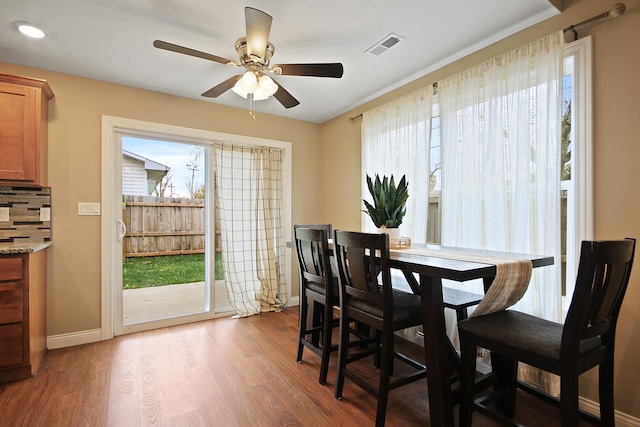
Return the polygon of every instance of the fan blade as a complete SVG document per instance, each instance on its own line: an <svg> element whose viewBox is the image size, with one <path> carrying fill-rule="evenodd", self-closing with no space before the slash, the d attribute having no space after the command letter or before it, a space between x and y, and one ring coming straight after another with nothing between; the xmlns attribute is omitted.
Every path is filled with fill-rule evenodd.
<svg viewBox="0 0 640 427"><path fill-rule="evenodd" d="M291 108L297 106L300 102L295 98L287 91L282 86L280 83L276 82L278 86L278 90L273 95L286 109Z"/></svg>
<svg viewBox="0 0 640 427"><path fill-rule="evenodd" d="M250 7L245 7L246 32L247 50L247 54L259 59L258 63L264 61L272 21L272 17L264 12Z"/></svg>
<svg viewBox="0 0 640 427"><path fill-rule="evenodd" d="M242 78L242 75L235 75L214 87L203 93L202 92L202 96L206 97L215 98L232 88L239 79Z"/></svg>
<svg viewBox="0 0 640 427"><path fill-rule="evenodd" d="M170 51L192 56L224 64L230 63L235 64L235 62L228 59L217 56L181 46L159 40L155 40L153 43L154 47Z"/></svg>
<svg viewBox="0 0 640 427"><path fill-rule="evenodd" d="M321 77L326 77L341 78L343 75L343 67L341 63L318 63L316 64L281 64L275 65L271 68L275 74L284 75L310 76Z"/></svg>

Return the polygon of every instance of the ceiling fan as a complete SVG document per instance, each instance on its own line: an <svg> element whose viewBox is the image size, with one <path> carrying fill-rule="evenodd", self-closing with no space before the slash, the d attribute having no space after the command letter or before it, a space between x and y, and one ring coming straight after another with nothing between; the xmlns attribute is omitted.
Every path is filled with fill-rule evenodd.
<svg viewBox="0 0 640 427"><path fill-rule="evenodd" d="M216 98L230 89L245 98L250 97L255 101L267 98L272 95L286 108L291 108L299 104L298 100L264 72L268 72L278 75L288 75L341 78L343 74L343 67L341 63L278 64L270 66L270 61L275 51L274 46L268 41L272 20L271 16L255 8L245 7L246 36L236 40L235 47L239 57L238 62L196 50L159 40L153 42L154 47L204 59L235 67L244 67L247 71L241 75L233 76L203 93L202 96Z"/></svg>

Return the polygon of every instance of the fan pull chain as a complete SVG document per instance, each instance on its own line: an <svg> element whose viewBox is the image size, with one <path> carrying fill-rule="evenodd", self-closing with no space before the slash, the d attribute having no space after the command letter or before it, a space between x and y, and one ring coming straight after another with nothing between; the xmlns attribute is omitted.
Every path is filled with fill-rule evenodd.
<svg viewBox="0 0 640 427"><path fill-rule="evenodd" d="M255 120L256 120L255 113L255 102L253 93L249 93L248 96L250 105L249 112L250 116Z"/></svg>

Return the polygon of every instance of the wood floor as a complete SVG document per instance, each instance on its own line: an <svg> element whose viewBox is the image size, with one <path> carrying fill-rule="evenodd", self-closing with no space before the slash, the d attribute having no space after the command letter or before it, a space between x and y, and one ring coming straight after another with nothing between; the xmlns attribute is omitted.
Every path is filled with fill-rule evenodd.
<svg viewBox="0 0 640 427"><path fill-rule="evenodd" d="M347 380L342 400L334 400L333 393L336 360L333 355L327 385L318 384L319 357L305 350L302 364L295 362L298 311L295 307L280 313L267 313L243 319L226 318L122 336L103 342L49 351L39 373L33 379L0 385L0 426L112 426L116 427L151 426L373 426L375 418L375 399ZM429 426L429 413L426 379L391 392L386 426ZM517 420L529 426L558 426L559 411L526 397L519 397ZM485 427L496 425L479 415L475 415L475 425ZM375 371L368 362L363 369L369 369L374 376Z"/></svg>

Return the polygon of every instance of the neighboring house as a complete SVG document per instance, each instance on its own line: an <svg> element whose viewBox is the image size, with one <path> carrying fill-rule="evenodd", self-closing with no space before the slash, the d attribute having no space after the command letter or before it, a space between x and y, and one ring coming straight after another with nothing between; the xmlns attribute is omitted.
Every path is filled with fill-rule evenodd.
<svg viewBox="0 0 640 427"><path fill-rule="evenodd" d="M138 155L134 153L123 150L122 167L122 194L129 195L151 195L158 190L159 185L162 180L169 171L170 167Z"/></svg>

